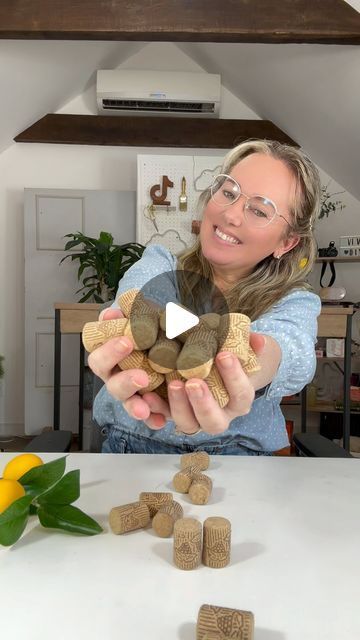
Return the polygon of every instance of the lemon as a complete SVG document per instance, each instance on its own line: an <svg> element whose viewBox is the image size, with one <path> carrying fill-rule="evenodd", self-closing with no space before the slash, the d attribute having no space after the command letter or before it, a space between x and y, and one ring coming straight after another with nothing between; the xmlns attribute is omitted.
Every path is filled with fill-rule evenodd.
<svg viewBox="0 0 360 640"><path fill-rule="evenodd" d="M31 453L26 453L18 455L9 461L5 466L3 474L3 478L9 480L17 480L19 479L32 468L39 466L43 464L43 462L41 458L35 454Z"/></svg>
<svg viewBox="0 0 360 640"><path fill-rule="evenodd" d="M8 479L0 478L0 514L8 508L13 502L19 498L23 497L25 494L25 490L23 486L17 481Z"/></svg>

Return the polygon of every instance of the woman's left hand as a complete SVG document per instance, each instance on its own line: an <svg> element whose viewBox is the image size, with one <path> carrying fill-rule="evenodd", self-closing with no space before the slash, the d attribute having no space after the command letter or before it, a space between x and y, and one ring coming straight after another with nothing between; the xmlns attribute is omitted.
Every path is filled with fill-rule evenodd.
<svg viewBox="0 0 360 640"><path fill-rule="evenodd" d="M173 381L168 386L169 405L171 414L171 419L175 422L177 430L185 434L193 434L200 430L210 434L217 434L226 430L233 419L238 416L246 415L250 411L255 395L255 391L251 380L242 368L238 359L234 354L224 351L216 355L216 364L230 398L228 405L221 409L209 389L205 380L193 378L185 382L179 381ZM264 349L265 339L261 334L253 333L250 336L250 343L257 356ZM160 404L155 392L144 396L149 405L152 412L161 413L163 408Z"/></svg>

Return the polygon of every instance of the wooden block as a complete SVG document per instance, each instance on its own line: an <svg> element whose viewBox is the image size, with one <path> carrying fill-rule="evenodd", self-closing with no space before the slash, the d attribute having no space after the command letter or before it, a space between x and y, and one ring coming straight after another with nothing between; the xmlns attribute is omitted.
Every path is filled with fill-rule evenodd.
<svg viewBox="0 0 360 640"><path fill-rule="evenodd" d="M141 492L139 496L139 501L146 504L149 510L151 519L157 512L160 508L166 504L173 502L173 494L170 492Z"/></svg>
<svg viewBox="0 0 360 640"><path fill-rule="evenodd" d="M124 335L126 326L128 322L126 318L115 319L93 322L89 322L84 325L82 333L82 340L85 350L90 353L103 344L112 338L116 337L120 337Z"/></svg>
<svg viewBox="0 0 360 640"><path fill-rule="evenodd" d="M143 502L135 502L112 508L109 515L109 522L112 532L116 534L121 534L138 529L143 528L150 522L150 513L147 505Z"/></svg>
<svg viewBox="0 0 360 640"><path fill-rule="evenodd" d="M201 560L202 530L201 522L192 518L180 518L175 522L174 529L174 562L177 567L184 570L191 570L199 566Z"/></svg>
<svg viewBox="0 0 360 640"><path fill-rule="evenodd" d="M207 475L199 473L200 474L193 475L193 479L188 491L191 502L198 505L207 504L211 494L212 490L212 481Z"/></svg>
<svg viewBox="0 0 360 640"><path fill-rule="evenodd" d="M210 458L208 453L204 451L196 451L181 455L180 462L181 469L184 469L189 466L194 466L198 467L201 471L206 470L209 466Z"/></svg>
<svg viewBox="0 0 360 640"><path fill-rule="evenodd" d="M193 480L194 476L198 475L202 471L198 467L194 466L190 466L178 472L174 475L173 480L173 484L174 488L177 492L186 494L188 492Z"/></svg>
<svg viewBox="0 0 360 640"><path fill-rule="evenodd" d="M203 545L202 560L204 565L214 568L222 568L228 565L230 561L231 539L231 524L228 519L221 517L209 517L204 521L203 530Z"/></svg>
<svg viewBox="0 0 360 640"><path fill-rule="evenodd" d="M183 508L178 502L174 501L173 502L166 504L159 509L153 519L152 524L154 530L159 537L168 537L172 535L175 523L179 519L183 517Z"/></svg>
<svg viewBox="0 0 360 640"><path fill-rule="evenodd" d="M196 632L196 640L206 640L206 638L213 640L254 640L254 616L252 612L229 608L205 604L200 607L198 616Z"/></svg>

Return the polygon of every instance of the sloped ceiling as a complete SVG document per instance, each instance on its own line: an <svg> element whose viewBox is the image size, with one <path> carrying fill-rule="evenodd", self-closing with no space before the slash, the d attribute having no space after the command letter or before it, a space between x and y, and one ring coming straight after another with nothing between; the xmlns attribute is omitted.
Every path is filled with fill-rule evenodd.
<svg viewBox="0 0 360 640"><path fill-rule="evenodd" d="M0 152L9 146L15 135L48 112L56 111L64 104L83 91L95 80L95 73L97 68L114 68L142 48L146 44L138 42L89 42L2 40L0 44L0 83L1 89L0 112Z"/></svg>
<svg viewBox="0 0 360 640"><path fill-rule="evenodd" d="M360 47L345 46L248 44L196 43L186 43L180 47L208 72L221 73L223 84L261 117L271 121L300 144L318 165L358 199L360 199Z"/></svg>

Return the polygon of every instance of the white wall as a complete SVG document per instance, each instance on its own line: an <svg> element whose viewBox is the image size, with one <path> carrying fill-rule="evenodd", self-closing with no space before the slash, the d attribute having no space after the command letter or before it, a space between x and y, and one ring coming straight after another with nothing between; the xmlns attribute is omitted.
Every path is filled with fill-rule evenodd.
<svg viewBox="0 0 360 640"><path fill-rule="evenodd" d="M0 386L0 434L22 433L24 416L23 400L24 394L23 374L24 368L24 267L23 232L23 188L136 189L136 153L187 154L189 150L63 145L14 144L0 155L0 282L1 302L0 325L0 353L5 356L6 375ZM122 68L146 68L193 71L202 70L197 64L172 44L156 43L149 45L124 63ZM320 246L342 235L360 233L359 216L359 203L347 193L343 198L348 207L339 215L332 215L331 220L319 222L317 231ZM223 89L221 118L258 118L255 113L227 90ZM59 111L70 113L95 113L95 90L93 85ZM338 265L339 282L348 288L349 297L360 300L358 265ZM198 155L222 155L222 150L191 150ZM342 190L335 182L333 191ZM329 179L324 175L326 184Z"/></svg>
<svg viewBox="0 0 360 640"><path fill-rule="evenodd" d="M23 236L23 188L59 188L136 190L136 158L138 153L180 154L187 155L189 150L92 146L29 144L14 144L0 155L0 280L1 302L0 325L0 353L5 356L6 375L0 386L0 434L22 433L24 418L24 357L24 259ZM146 47L146 55L141 53L128 60L124 68L150 68L199 71L200 67L170 43L165 51L163 43L161 48L154 44ZM256 114L243 104L228 91L224 90L222 98L222 118L257 118ZM95 89L93 85L84 93L60 110L70 113L96 113ZM191 150L199 155L223 155L220 149Z"/></svg>

